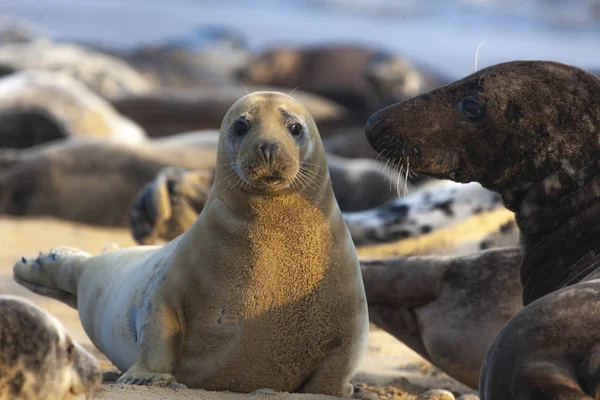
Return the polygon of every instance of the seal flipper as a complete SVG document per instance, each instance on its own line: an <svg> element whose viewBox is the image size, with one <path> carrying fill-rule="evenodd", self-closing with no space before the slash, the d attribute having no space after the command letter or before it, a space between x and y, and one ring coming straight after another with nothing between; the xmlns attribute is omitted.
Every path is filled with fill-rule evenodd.
<svg viewBox="0 0 600 400"><path fill-rule="evenodd" d="M23 286L36 293L59 300L74 308L77 308L77 286L84 262L92 255L78 249L64 246L53 249L46 253L40 253L37 258L29 258L23 257L13 265L14 280Z"/></svg>

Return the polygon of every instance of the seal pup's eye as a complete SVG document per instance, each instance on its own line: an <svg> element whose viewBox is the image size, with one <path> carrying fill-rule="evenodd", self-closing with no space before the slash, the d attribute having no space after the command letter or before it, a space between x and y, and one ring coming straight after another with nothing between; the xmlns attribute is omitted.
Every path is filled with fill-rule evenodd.
<svg viewBox="0 0 600 400"><path fill-rule="evenodd" d="M244 118L240 118L235 122L234 127L234 133L238 136L244 136L250 129L250 122Z"/></svg>
<svg viewBox="0 0 600 400"><path fill-rule="evenodd" d="M72 360L74 356L74 344L70 341L69 341L66 349L67 357L70 360Z"/></svg>
<svg viewBox="0 0 600 400"><path fill-rule="evenodd" d="M296 137L296 138L301 136L303 132L303 128L301 124L297 123L292 123L288 128L289 131L292 136Z"/></svg>
<svg viewBox="0 0 600 400"><path fill-rule="evenodd" d="M483 113L483 108L477 100L473 97L467 97L461 101L460 108L461 106L461 112L467 117L473 119L477 119L481 117Z"/></svg>

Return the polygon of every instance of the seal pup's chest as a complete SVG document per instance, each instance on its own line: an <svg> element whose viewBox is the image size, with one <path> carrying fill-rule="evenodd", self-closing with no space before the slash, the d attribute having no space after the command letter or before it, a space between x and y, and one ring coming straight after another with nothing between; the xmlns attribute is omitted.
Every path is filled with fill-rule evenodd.
<svg viewBox="0 0 600 400"><path fill-rule="evenodd" d="M351 281L344 272L350 261L339 257L338 241L327 216L318 208L302 199L271 198L268 203L251 204L246 224L231 236L232 246L221 253L221 268L213 281L215 285L206 299L211 299L206 311L210 314L210 318L202 318L189 326L188 334L205 337L201 344L183 351L193 359L202 359L202 366L184 364L182 369L194 372L192 379L207 389L216 390L252 391L257 388L268 387L286 391L295 390L324 358L326 353L349 339L347 332L353 321L354 293L338 290L340 280ZM249 378L246 368L252 368L254 380ZM196 351L200 357L191 357Z"/></svg>
<svg viewBox="0 0 600 400"><path fill-rule="evenodd" d="M329 222L321 210L300 197L283 197L255 203L250 205L248 222L240 236L240 241L247 250L242 256L242 267L239 272L243 289L240 293L240 314L246 317L261 313L269 309L294 302L314 292L324 278L327 271L331 264L330 258L334 240Z"/></svg>

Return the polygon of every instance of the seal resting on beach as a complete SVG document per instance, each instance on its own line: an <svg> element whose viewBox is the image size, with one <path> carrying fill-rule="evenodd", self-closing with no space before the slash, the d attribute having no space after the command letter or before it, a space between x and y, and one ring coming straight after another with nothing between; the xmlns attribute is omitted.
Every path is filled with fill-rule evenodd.
<svg viewBox="0 0 600 400"><path fill-rule="evenodd" d="M25 148L59 139L83 137L105 139L134 143L146 141L146 134L136 123L121 115L105 100L90 90L86 86L65 73L34 70L15 73L0 79L0 147Z"/></svg>
<svg viewBox="0 0 600 400"><path fill-rule="evenodd" d="M383 104L408 98L438 86L443 79L420 69L404 58L380 49L351 44L330 44L308 47L286 46L272 48L254 57L240 73L240 78L244 83L296 88L316 93L334 100L358 113L371 112Z"/></svg>
<svg viewBox="0 0 600 400"><path fill-rule="evenodd" d="M193 226L185 233L163 247L146 246L110 251L95 257L78 249L62 248L18 261L14 267L15 280L33 291L56 298L77 307L85 330L93 342L124 374L117 382L139 384L176 381L190 387L248 393L264 388L280 391L350 396L354 390L349 381L366 348L368 329L367 307L357 256L333 194L324 151L316 125L305 108L291 97L275 92L258 92L239 99L226 114L221 127L214 186L207 203Z"/></svg>
<svg viewBox="0 0 600 400"><path fill-rule="evenodd" d="M92 394L100 385L102 377L98 360L71 338L61 323L54 317L44 311L30 301L17 296L4 295L0 297L0 398L14 400L48 400L67 399L69 395Z"/></svg>
<svg viewBox="0 0 600 400"><path fill-rule="evenodd" d="M587 71L560 63L540 61L515 61L486 68L450 85L379 111L366 124L366 136L375 150L386 149L392 162L409 164L413 171L462 182L475 181L501 194L505 205L514 212L521 232L523 259L520 271L525 308L506 324L491 346L482 368L480 391L484 400L537 399L599 399L600 361L600 279L600 79Z"/></svg>
<svg viewBox="0 0 600 400"><path fill-rule="evenodd" d="M505 323L522 309L521 290L519 279L519 268L521 260L520 248L500 248L459 256L425 256L403 257L375 260L361 260L361 269L368 302L370 321L394 336L454 379L476 389L478 385L481 366L488 348Z"/></svg>

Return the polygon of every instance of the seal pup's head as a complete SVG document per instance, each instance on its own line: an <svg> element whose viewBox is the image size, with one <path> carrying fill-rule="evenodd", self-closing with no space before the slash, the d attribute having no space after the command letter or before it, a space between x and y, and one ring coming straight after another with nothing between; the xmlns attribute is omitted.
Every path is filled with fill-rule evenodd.
<svg viewBox="0 0 600 400"><path fill-rule="evenodd" d="M275 92L254 92L238 100L228 111L222 122L218 148L217 165L213 194L219 196L234 192L255 195L278 196L300 191L307 195L314 195L323 185L318 184L324 179L329 179L325 155L317 128L313 119L304 106L287 94Z"/></svg>
<svg viewBox="0 0 600 400"><path fill-rule="evenodd" d="M80 345L72 339L61 323L56 318L45 312L30 301L16 296L0 295L0 336L4 344L0 353L0 398L23 399L65 399L70 395L91 394L100 386L102 376L98 361Z"/></svg>
<svg viewBox="0 0 600 400"><path fill-rule="evenodd" d="M371 146L385 158L408 165L412 171L459 182L477 181L487 188L500 192L507 206L514 212L526 196L544 200L562 198L588 182L597 173L600 148L600 80L590 73L574 67L554 62L534 61L516 61L496 65L479 71L457 82L381 110L372 115L366 124L365 131Z"/></svg>

